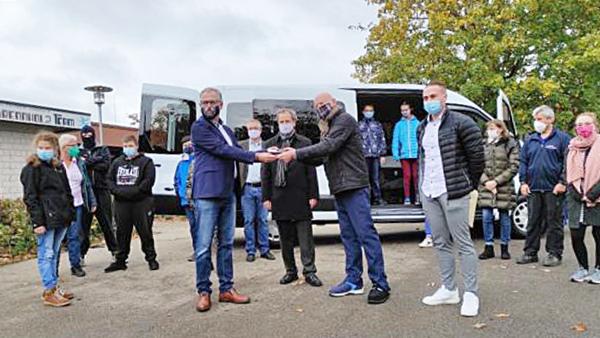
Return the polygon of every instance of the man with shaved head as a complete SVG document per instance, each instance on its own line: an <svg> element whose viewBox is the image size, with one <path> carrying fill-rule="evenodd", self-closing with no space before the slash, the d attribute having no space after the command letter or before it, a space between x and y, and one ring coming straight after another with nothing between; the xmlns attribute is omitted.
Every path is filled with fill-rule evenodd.
<svg viewBox="0 0 600 338"><path fill-rule="evenodd" d="M321 141L314 145L298 149L288 148L277 157L287 163L293 160L315 165L324 164L331 192L335 198L341 235L346 257L346 277L341 283L329 289L329 294L333 297L364 294L362 276L363 270L362 261L362 252L364 248L368 264L368 274L373 286L367 297L370 304L383 304L389 297L390 289L385 272L383 254L379 236L373 224L370 206L370 192L368 171L362 148L362 141L356 120L342 109L330 93L321 93L314 99L314 107L320 119Z"/></svg>

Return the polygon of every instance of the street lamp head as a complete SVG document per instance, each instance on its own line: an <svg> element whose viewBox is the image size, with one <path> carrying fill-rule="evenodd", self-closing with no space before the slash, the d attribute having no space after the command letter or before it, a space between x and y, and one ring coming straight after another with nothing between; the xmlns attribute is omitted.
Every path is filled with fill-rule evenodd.
<svg viewBox="0 0 600 338"><path fill-rule="evenodd" d="M111 92L113 89L110 87L99 85L93 85L95 86L90 86L83 88L87 91L90 91L94 93L94 102L99 105L105 104L105 100L104 93Z"/></svg>

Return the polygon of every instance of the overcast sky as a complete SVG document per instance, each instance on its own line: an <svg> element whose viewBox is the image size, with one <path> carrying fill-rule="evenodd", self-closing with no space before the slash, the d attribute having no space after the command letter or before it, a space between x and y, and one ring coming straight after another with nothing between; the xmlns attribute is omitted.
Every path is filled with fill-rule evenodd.
<svg viewBox="0 0 600 338"><path fill-rule="evenodd" d="M361 0L290 0L164 1L120 0L88 1L0 0L0 99L10 100L91 112L94 120L96 110L90 93L83 91L84 86L95 84L109 85L116 90L106 98L104 121L128 124L127 114L139 112L141 86L143 82L175 85L200 89L205 85L353 83L351 61L362 54L367 33L349 29L349 25L366 24L376 21L376 8Z"/></svg>

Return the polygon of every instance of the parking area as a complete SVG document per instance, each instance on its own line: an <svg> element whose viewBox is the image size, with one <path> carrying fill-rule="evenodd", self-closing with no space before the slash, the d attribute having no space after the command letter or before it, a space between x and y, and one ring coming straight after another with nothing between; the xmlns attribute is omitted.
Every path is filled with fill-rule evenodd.
<svg viewBox="0 0 600 338"><path fill-rule="evenodd" d="M327 287L343 279L344 272L344 253L334 225L315 227L318 274L325 284L323 288L313 288L301 282L283 287L277 283L284 272L279 250L274 250L277 261L260 259L253 263L246 263L241 229L237 229L234 259L236 288L253 298L250 305L215 304L208 313L197 313L194 308L194 264L186 261L192 250L187 225L180 220L159 222L155 226L158 259L161 264L160 270L150 273L141 255L138 239L133 241L129 270L106 275L103 270L111 258L104 248L92 249L87 260L87 276L81 279L69 276L67 255L62 255L61 271L65 286L77 294L76 301L69 307L57 309L44 307L39 298L41 294L35 259L0 268L0 282L2 286L0 332L2 337L68 337L91 336L120 337L282 337L537 337L600 336L600 319L598 312L600 286L574 284L568 281L569 274L576 266L567 235L564 263L559 268L547 269L537 265L517 266L511 261L491 260L480 263L481 314L475 318L460 318L458 306L426 307L419 300L439 286L435 255L432 249L418 249L417 244L422 238L421 233L413 231L414 225L379 225L384 248L387 272L392 288L392 296L385 305L367 305L366 295L334 299L327 296ZM523 241L512 241L513 256L520 253ZM578 333L571 328L579 323L586 325L586 332ZM481 250L483 242L476 240L477 250Z"/></svg>

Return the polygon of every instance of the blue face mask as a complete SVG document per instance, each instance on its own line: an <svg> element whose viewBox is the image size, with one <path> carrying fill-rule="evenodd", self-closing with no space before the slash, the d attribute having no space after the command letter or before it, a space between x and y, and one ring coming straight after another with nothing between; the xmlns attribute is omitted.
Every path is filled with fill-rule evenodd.
<svg viewBox="0 0 600 338"><path fill-rule="evenodd" d="M363 114L366 119L372 119L374 117L374 113L376 113L372 110L367 110L363 112Z"/></svg>
<svg viewBox="0 0 600 338"><path fill-rule="evenodd" d="M424 108L427 113L431 115L435 115L439 114L442 110L441 102L438 100L431 100L433 101L424 102Z"/></svg>
<svg viewBox="0 0 600 338"><path fill-rule="evenodd" d="M193 147L194 146L187 146L183 148L183 152L187 154L192 154L194 152Z"/></svg>
<svg viewBox="0 0 600 338"><path fill-rule="evenodd" d="M37 155L40 160L46 162L47 162L51 161L54 157L54 151L52 150L46 150L38 149L37 151Z"/></svg>
<svg viewBox="0 0 600 338"><path fill-rule="evenodd" d="M137 154L137 149L133 147L123 147L123 153L126 157L131 158Z"/></svg>

